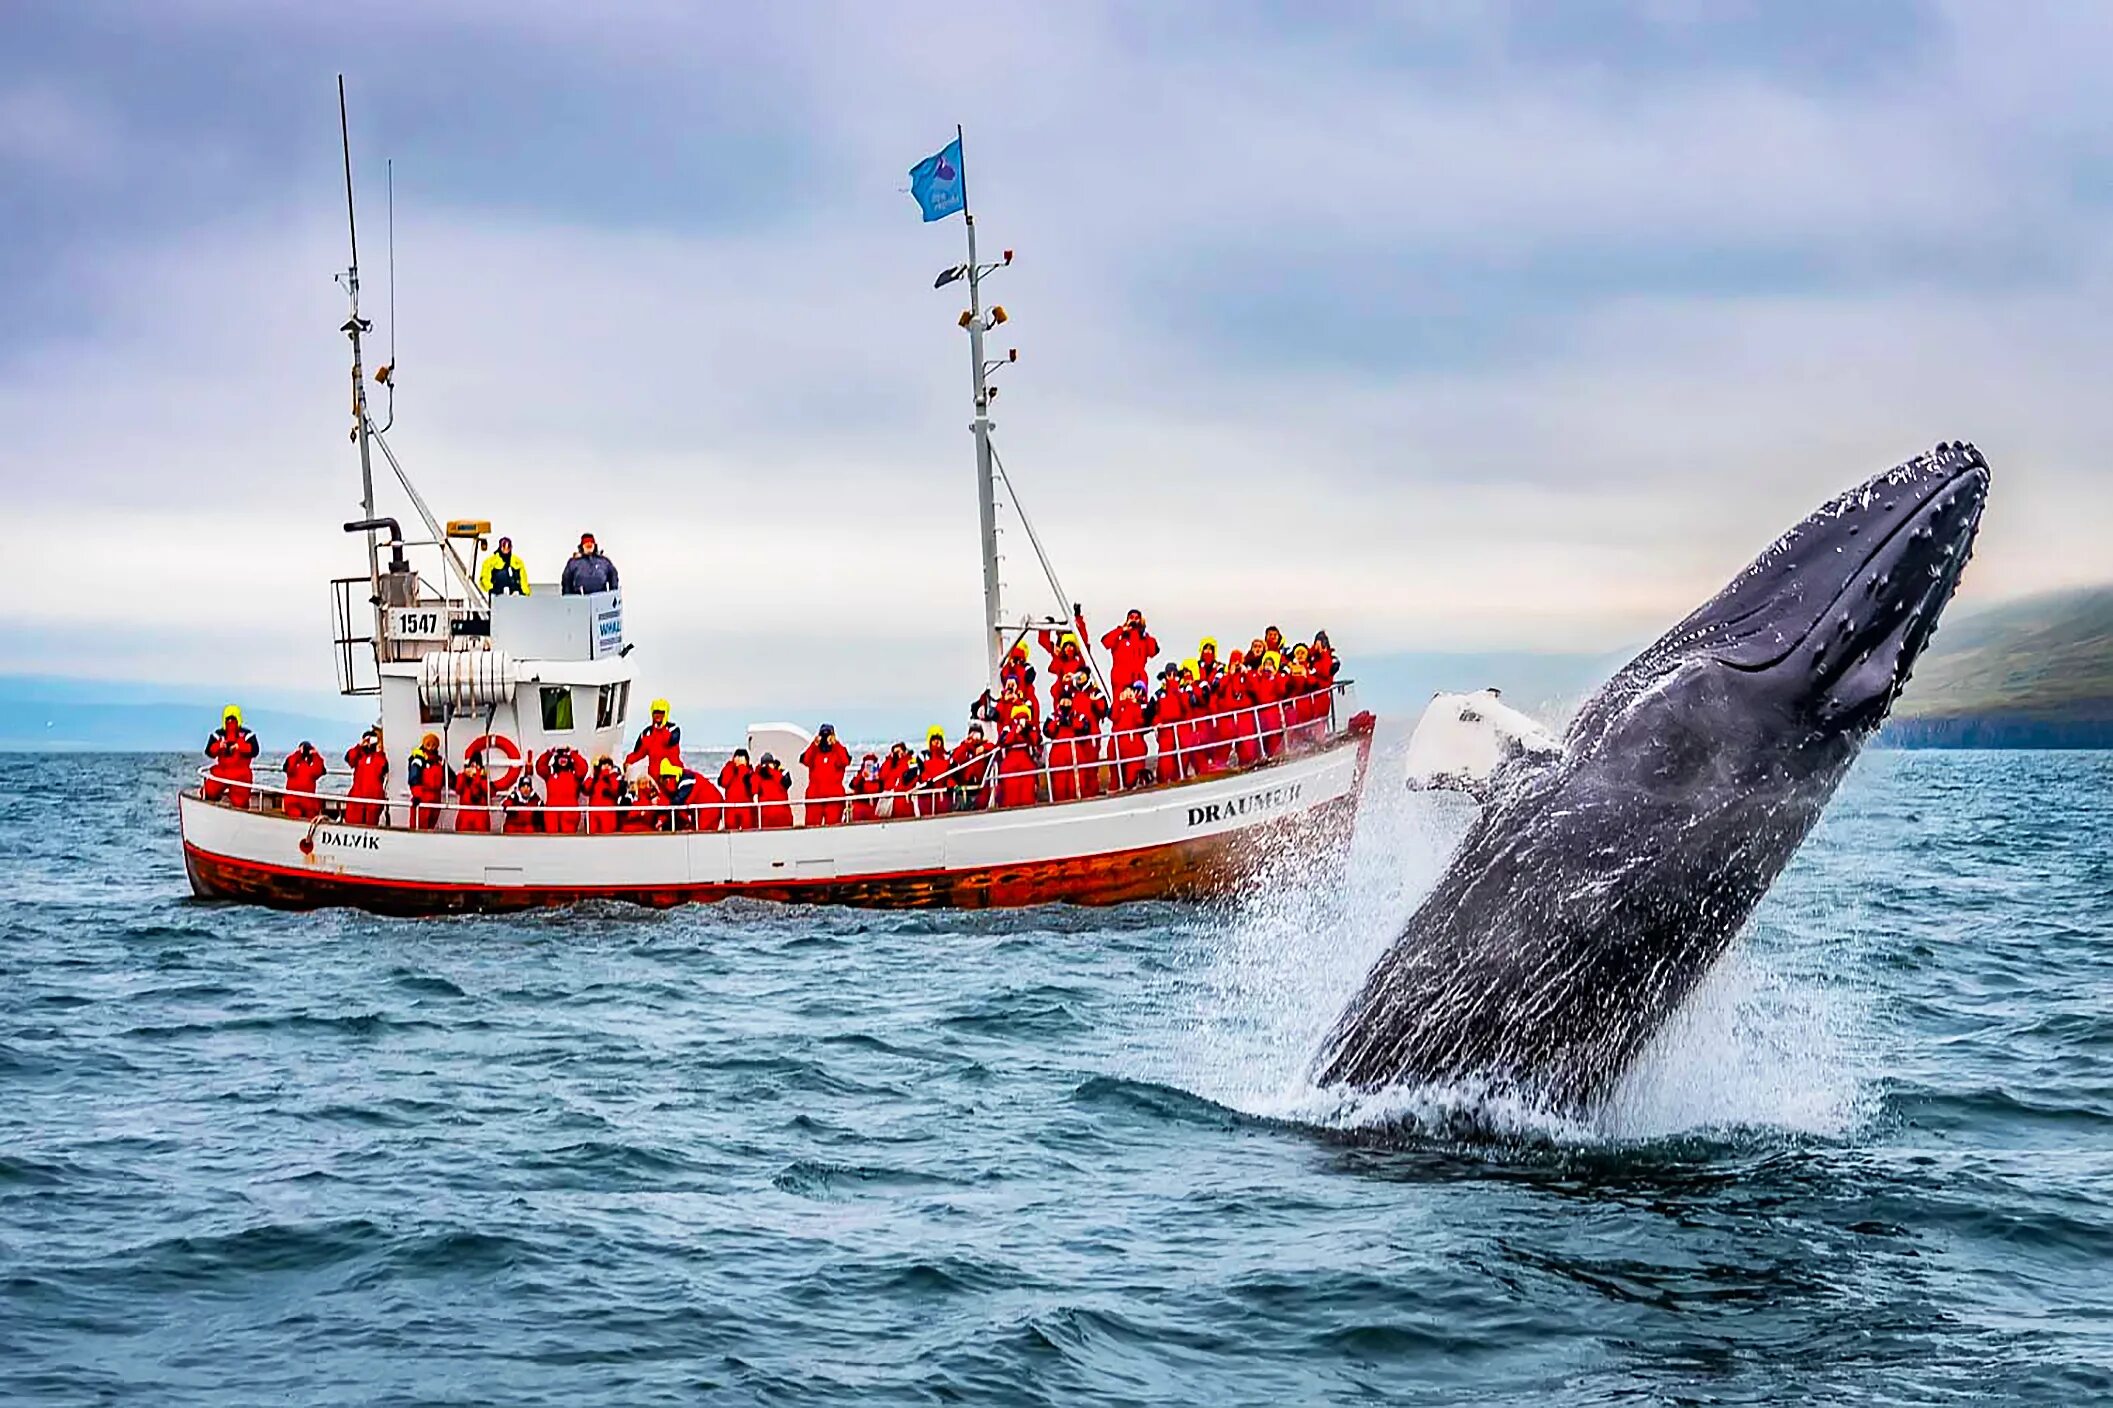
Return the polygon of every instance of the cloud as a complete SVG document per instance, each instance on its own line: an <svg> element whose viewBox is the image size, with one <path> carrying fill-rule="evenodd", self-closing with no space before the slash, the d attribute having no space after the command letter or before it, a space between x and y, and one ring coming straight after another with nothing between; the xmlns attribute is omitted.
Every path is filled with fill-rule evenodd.
<svg viewBox="0 0 2113 1408"><path fill-rule="evenodd" d="M1622 9L1601 28L1550 10L1379 11L1356 23L1275 9L1080 7L991 9L965 54L937 7L787 7L751 15L652 7L586 34L553 8L453 6L376 16L401 28L386 81L353 76L370 317L385 312L379 157L397 157L401 420L391 439L439 512L493 517L545 574L588 526L621 561L646 678L695 699L951 700L977 673L978 590L958 287L935 294L930 273L958 257L959 224L919 225L902 174L964 115L983 237L1021 257L994 285L1023 360L1000 377L1000 445L1071 589L1103 619L1139 602L1168 638L1326 625L1348 649L1611 648L1675 619L1825 494L1941 437L1978 437L2000 474L1970 591L1997 596L2100 577L2113 514L2098 316L2109 286L2106 202L2076 176L2106 157L2092 65L2113 50L2101 23L1991 25L1980 10L1900 7L1845 37L1774 13ZM41 105L74 118L0 123L35 159L0 171L56 215L0 236L0 275L38 308L0 357L0 460L33 567L0 616L0 661L59 670L55 640L114 632L171 677L270 682L321 669L322 582L358 561L337 525L357 507L346 415L330 30L277 11L204 6L161 20L196 68L118 99L73 32L41 39ZM181 198L157 203L164 154L198 137ZM1006 574L1020 598L1049 599L1014 534ZM121 209L77 192L85 174L142 193Z"/></svg>

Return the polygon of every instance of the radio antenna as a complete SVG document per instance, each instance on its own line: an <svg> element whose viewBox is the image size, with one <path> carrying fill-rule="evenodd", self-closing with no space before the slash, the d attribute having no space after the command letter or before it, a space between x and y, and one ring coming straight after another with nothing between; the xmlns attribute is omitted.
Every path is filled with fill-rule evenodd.
<svg viewBox="0 0 2113 1408"><path fill-rule="evenodd" d="M388 390L388 399L384 425L376 433L384 433L393 427L395 382L394 378L397 364L396 337L397 314L396 310L394 260L393 157L385 162L386 184L386 230L388 287L389 355L387 363L376 371L377 378Z"/></svg>

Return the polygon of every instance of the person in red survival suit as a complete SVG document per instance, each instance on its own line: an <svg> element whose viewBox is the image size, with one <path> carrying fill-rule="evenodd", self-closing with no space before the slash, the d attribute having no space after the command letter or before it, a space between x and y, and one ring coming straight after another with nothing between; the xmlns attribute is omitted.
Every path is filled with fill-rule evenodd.
<svg viewBox="0 0 2113 1408"><path fill-rule="evenodd" d="M414 829L431 830L436 828L443 813L446 792L450 783L449 772L441 753L441 743L439 735L429 732L422 736L419 746L412 753L407 763L407 780L411 803L411 824Z"/></svg>
<svg viewBox="0 0 2113 1408"><path fill-rule="evenodd" d="M895 794L907 793L908 789L902 785L903 781L916 767L916 759L906 742L897 740L883 759L880 766L880 776L884 798L876 807L876 814L883 819L904 819L912 815L912 808L907 795L898 801Z"/></svg>
<svg viewBox="0 0 2113 1408"><path fill-rule="evenodd" d="M1001 691L1006 684L1015 684L1023 696L1032 697L1036 671L1029 661L1028 651L1024 641L1016 641L1010 649L1001 665L999 675Z"/></svg>
<svg viewBox="0 0 2113 1408"><path fill-rule="evenodd" d="M457 804L454 830L459 833L487 833L492 829L490 780L481 762L474 755L467 760L455 779L454 788Z"/></svg>
<svg viewBox="0 0 2113 1408"><path fill-rule="evenodd" d="M1181 727L1186 717L1186 697L1181 683L1179 666L1170 662L1161 670L1161 685L1148 702L1146 713L1155 730L1157 780L1163 784L1179 781L1182 775L1181 747Z"/></svg>
<svg viewBox="0 0 2113 1408"><path fill-rule="evenodd" d="M918 794L922 776L922 770L913 754L907 767L896 778L890 799L891 817L898 820L909 819L920 814L922 799Z"/></svg>
<svg viewBox="0 0 2113 1408"><path fill-rule="evenodd" d="M881 761L881 802L872 809L881 820L904 820L915 813L908 788L901 781L917 772L917 757L909 745L898 738Z"/></svg>
<svg viewBox="0 0 2113 1408"><path fill-rule="evenodd" d="M989 754L993 751L981 723L971 723L963 740L951 753L948 761L953 810L976 810L988 805Z"/></svg>
<svg viewBox="0 0 2113 1408"><path fill-rule="evenodd" d="M794 825L793 811L789 803L790 778L773 754L766 752L754 771L754 788L760 808L760 826L764 829L790 828Z"/></svg>
<svg viewBox="0 0 2113 1408"><path fill-rule="evenodd" d="M849 791L853 799L849 807L849 819L853 822L872 821L876 816L876 799L885 790L881 778L881 768L878 756L869 752L861 759L857 772L849 784Z"/></svg>
<svg viewBox="0 0 2113 1408"><path fill-rule="evenodd" d="M527 834L540 831L542 827L540 804L532 774L524 768L514 788L502 800L503 829L506 834Z"/></svg>
<svg viewBox="0 0 2113 1408"><path fill-rule="evenodd" d="M203 752L213 761L207 778L201 785L201 797L210 802L224 801L233 808L246 809L251 799L252 761L260 751L256 734L243 726L240 707L231 703L224 709L221 727L209 736Z"/></svg>
<svg viewBox="0 0 2113 1408"><path fill-rule="evenodd" d="M618 832L620 821L616 807L625 790L625 772L607 754L598 757L586 778L585 797L588 807L588 831L593 834L609 834Z"/></svg>
<svg viewBox="0 0 2113 1408"><path fill-rule="evenodd" d="M380 824L382 808L379 804L385 796L389 765L383 747L379 730L369 729L344 757L351 772L348 800L343 813L346 824L372 826Z"/></svg>
<svg viewBox="0 0 2113 1408"><path fill-rule="evenodd" d="M1316 631L1309 655L1308 670L1316 689L1323 691L1332 689L1339 667L1326 631Z"/></svg>
<svg viewBox="0 0 2113 1408"><path fill-rule="evenodd" d="M1327 697L1316 693L1306 665L1295 660L1289 669L1286 682L1286 702L1284 707L1288 747L1293 751L1305 749L1317 739L1313 723L1315 701Z"/></svg>
<svg viewBox="0 0 2113 1408"><path fill-rule="evenodd" d="M659 791L657 781L641 779L634 789L627 780L619 794L616 810L620 832L628 834L666 829L668 813L658 807Z"/></svg>
<svg viewBox="0 0 2113 1408"><path fill-rule="evenodd" d="M1103 748L1101 736L1105 723L1112 711L1109 701L1087 672L1081 669L1074 677L1070 696L1075 718L1075 748L1078 771L1078 792L1081 797L1097 797L1103 789L1101 763Z"/></svg>
<svg viewBox="0 0 2113 1408"><path fill-rule="evenodd" d="M715 832L724 828L726 811L722 792L709 776L702 773L690 773L697 779L689 798L689 823L698 831Z"/></svg>
<svg viewBox="0 0 2113 1408"><path fill-rule="evenodd" d="M996 802L999 807L1033 806L1038 799L1038 774L1040 767L1040 749L1031 711L1025 704L1014 707L1010 721L1000 735L996 749Z"/></svg>
<svg viewBox="0 0 2113 1408"><path fill-rule="evenodd" d="M1210 682L1200 676L1196 661L1183 663L1181 678L1183 720L1177 730L1180 747L1181 768L1184 777L1194 777L1210 771L1210 754L1215 737L1210 715L1214 697Z"/></svg>
<svg viewBox="0 0 2113 1408"><path fill-rule="evenodd" d="M1218 645L1214 637L1204 637L1199 642L1198 654L1195 660L1195 671L1199 680L1210 681L1220 672L1221 664L1218 655Z"/></svg>
<svg viewBox="0 0 2113 1408"><path fill-rule="evenodd" d="M1060 638L1047 629L1038 632L1038 639L1047 656L1052 679L1050 690L1052 706L1068 691L1073 679L1078 672L1089 668L1081 643L1085 629L1081 609L1074 603L1074 619L1078 630L1064 632Z"/></svg>
<svg viewBox="0 0 2113 1408"><path fill-rule="evenodd" d="M849 751L838 739L833 724L824 722L799 759L808 772L804 825L811 827L842 824L844 817L845 775L852 761Z"/></svg>
<svg viewBox="0 0 2113 1408"><path fill-rule="evenodd" d="M1008 680L1003 683L997 710L997 722L1000 729L1011 717L1014 708L1023 704L1028 707L1036 728L1040 727L1041 717L1039 700L1032 690L1031 683L1023 685L1019 680Z"/></svg>
<svg viewBox="0 0 2113 1408"><path fill-rule="evenodd" d="M1246 669L1243 660L1230 663L1221 686L1223 706L1220 725L1223 742L1229 746L1232 764L1239 767L1249 767L1261 762L1262 750L1255 698L1250 684L1251 672Z"/></svg>
<svg viewBox="0 0 2113 1408"><path fill-rule="evenodd" d="M1278 626L1270 625L1265 630L1263 638L1265 655L1272 652L1278 654L1280 667L1286 648L1283 632Z"/></svg>
<svg viewBox="0 0 2113 1408"><path fill-rule="evenodd" d="M1043 734L1048 741L1046 751L1050 797L1053 802L1069 802L1078 796L1078 741L1082 727L1071 699L1065 698L1057 704L1053 716L1043 724Z"/></svg>
<svg viewBox="0 0 2113 1408"><path fill-rule="evenodd" d="M1144 680L1139 678L1120 689L1111 713L1113 729L1111 752L1116 764L1116 783L1119 788L1127 790L1149 785L1150 777L1146 731L1147 705Z"/></svg>
<svg viewBox="0 0 2113 1408"><path fill-rule="evenodd" d="M926 750L918 757L919 789L915 802L918 816L931 816L949 812L951 808L950 793L955 781L950 775L951 755L945 741L943 728L935 725L928 729Z"/></svg>
<svg viewBox="0 0 2113 1408"><path fill-rule="evenodd" d="M1222 663L1216 676L1199 681L1199 691L1205 701L1200 741L1203 746L1201 758L1206 771L1221 771L1233 766L1233 737L1234 713L1231 703L1230 686L1235 674L1241 667L1238 654Z"/></svg>
<svg viewBox="0 0 2113 1408"><path fill-rule="evenodd" d="M287 795L282 797L282 813L290 819L313 819L321 814L322 802L316 794L327 769L326 761L311 741L303 740L282 764Z"/></svg>
<svg viewBox="0 0 2113 1408"><path fill-rule="evenodd" d="M1257 729L1264 756L1274 758L1283 751L1285 738L1284 697L1284 677L1281 671L1281 658L1276 651L1266 651L1260 668L1251 673L1250 692L1257 705Z"/></svg>
<svg viewBox="0 0 2113 1408"><path fill-rule="evenodd" d="M722 823L723 798L718 788L707 778L672 758L665 758L659 766L659 800L674 809L668 813L670 830L717 831Z"/></svg>
<svg viewBox="0 0 2113 1408"><path fill-rule="evenodd" d="M583 830L584 815L578 808L583 804L588 772L587 761L577 750L561 745L545 751L537 761L535 772L545 780L545 806L544 827L547 834L572 834Z"/></svg>
<svg viewBox="0 0 2113 1408"><path fill-rule="evenodd" d="M680 763L681 732L679 727L669 720L669 701L661 697L652 701L650 707L650 724L640 732L633 748L622 764L626 771L642 761L646 764L646 772L649 782L658 779L660 763L672 756Z"/></svg>
<svg viewBox="0 0 2113 1408"><path fill-rule="evenodd" d="M1159 654L1159 645L1148 629L1141 610L1131 608L1122 624L1106 633L1101 640L1103 647L1111 652L1110 686L1120 695L1134 682L1145 682L1148 677L1148 662Z"/></svg>
<svg viewBox="0 0 2113 1408"><path fill-rule="evenodd" d="M725 806L725 828L730 831L756 829L761 818L756 804L755 777L747 750L739 747L720 771L718 782Z"/></svg>

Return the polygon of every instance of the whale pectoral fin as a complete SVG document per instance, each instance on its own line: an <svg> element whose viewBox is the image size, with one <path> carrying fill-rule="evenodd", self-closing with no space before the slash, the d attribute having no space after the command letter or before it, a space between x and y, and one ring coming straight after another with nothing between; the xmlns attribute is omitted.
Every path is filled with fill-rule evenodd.
<svg viewBox="0 0 2113 1408"><path fill-rule="evenodd" d="M1410 739L1405 762L1406 784L1413 790L1454 790L1485 799L1497 774L1521 767L1536 767L1558 760L1563 748L1556 736L1526 715L1501 702L1497 690L1489 689L1467 694L1437 694L1426 709Z"/></svg>

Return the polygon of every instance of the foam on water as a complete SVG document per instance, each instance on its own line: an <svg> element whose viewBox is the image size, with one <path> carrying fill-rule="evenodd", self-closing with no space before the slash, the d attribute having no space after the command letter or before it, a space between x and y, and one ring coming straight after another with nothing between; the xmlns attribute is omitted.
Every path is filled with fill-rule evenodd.
<svg viewBox="0 0 2113 1408"><path fill-rule="evenodd" d="M1566 1143L1648 1141L1706 1130L1768 1128L1825 1138L1840 1137L1865 1118L1872 1104L1858 1042L1865 1005L1857 988L1829 978L1808 956L1826 943L1826 915L1786 915L1770 903L1653 1040L1602 1107L1583 1120L1472 1085L1402 1087L1364 1094L1315 1086L1312 1061L1336 1017L1436 880L1473 817L1471 801L1452 793L1410 793L1390 783L1400 772L1398 738L1376 753L1346 874L1291 851L1274 857L1230 913L1209 927L1172 1000L1192 1003L1184 1043L1153 1076L1243 1113L1343 1131L1408 1130L1446 1136L1468 1127L1486 1136Z"/></svg>

